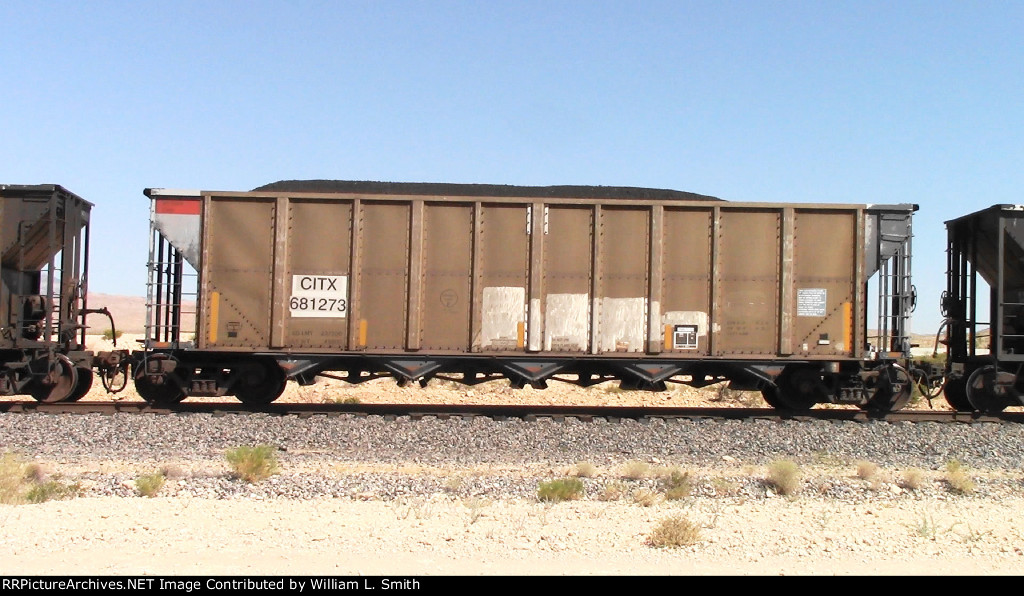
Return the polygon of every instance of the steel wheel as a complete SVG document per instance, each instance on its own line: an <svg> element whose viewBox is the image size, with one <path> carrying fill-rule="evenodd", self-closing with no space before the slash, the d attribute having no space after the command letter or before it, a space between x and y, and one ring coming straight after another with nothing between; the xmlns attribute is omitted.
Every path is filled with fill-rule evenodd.
<svg viewBox="0 0 1024 596"><path fill-rule="evenodd" d="M761 390L764 401L770 406L777 409L785 408L785 406L778 396L779 388L775 386L771 386Z"/></svg>
<svg viewBox="0 0 1024 596"><path fill-rule="evenodd" d="M948 404L957 411L964 412L968 412L974 410L967 396L967 383L965 377L960 377L953 379L947 379L943 386L942 392Z"/></svg>
<svg viewBox="0 0 1024 596"><path fill-rule="evenodd" d="M35 383L31 389L31 396L39 402L52 403L68 400L75 392L78 382L77 370L71 361L64 355L60 354L51 362L48 374L42 379Z"/></svg>
<svg viewBox="0 0 1024 596"><path fill-rule="evenodd" d="M776 380L776 387L761 390L765 401L777 409L800 411L812 409L815 404L828 399L822 390L822 381L820 373L816 370L807 368L787 368Z"/></svg>
<svg viewBox="0 0 1024 596"><path fill-rule="evenodd" d="M903 367L894 364L885 367L880 371L873 396L863 408L868 411L877 414L882 414L902 409L911 400L914 384L910 374Z"/></svg>
<svg viewBox="0 0 1024 596"><path fill-rule="evenodd" d="M162 406L173 405L182 401L186 396L183 390L175 384L166 382L158 384L151 381L145 376L135 378L135 387L140 396L147 402L153 405Z"/></svg>
<svg viewBox="0 0 1024 596"><path fill-rule="evenodd" d="M139 366L134 367L136 390L143 399L152 405L167 406L179 403L187 396L185 388L187 382L179 373L187 371L181 367L173 356L157 354L150 357ZM162 372L168 370L161 365L153 367L153 376L147 375L147 369L154 363L163 360L173 361L176 367L170 372Z"/></svg>
<svg viewBox="0 0 1024 596"><path fill-rule="evenodd" d="M93 383L94 376L91 369L81 367L77 369L77 382L73 393L68 397L66 401L78 401L88 393Z"/></svg>
<svg viewBox="0 0 1024 596"><path fill-rule="evenodd" d="M1011 404L1011 398L1012 386L1016 377L1011 373L999 370L994 366L989 365L975 370L968 380L966 388L968 401L975 410L986 413L999 413Z"/></svg>
<svg viewBox="0 0 1024 596"><path fill-rule="evenodd" d="M284 372L275 360L269 359L245 364L241 369L235 389L235 396L242 402L249 405L266 405L277 399L283 392L286 386L286 378Z"/></svg>

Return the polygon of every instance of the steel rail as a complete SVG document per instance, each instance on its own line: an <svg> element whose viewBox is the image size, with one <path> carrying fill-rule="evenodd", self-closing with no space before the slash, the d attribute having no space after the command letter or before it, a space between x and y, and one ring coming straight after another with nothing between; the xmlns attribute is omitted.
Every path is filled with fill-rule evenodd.
<svg viewBox="0 0 1024 596"><path fill-rule="evenodd" d="M713 419L720 420L857 421L972 423L1024 423L1024 412L1013 411L994 414L937 410L906 410L879 415L856 409L825 408L802 411L791 411L768 408L649 407L595 406L505 405L363 404L332 404L278 403L255 407L237 402L187 402L168 407L157 407L144 402L86 402L44 403L33 401L0 401L0 413L101 414L129 413L168 414L204 413L217 415L257 413L306 417L318 415L344 415L422 418L487 417L495 419L520 419L529 421L543 418L589 420Z"/></svg>

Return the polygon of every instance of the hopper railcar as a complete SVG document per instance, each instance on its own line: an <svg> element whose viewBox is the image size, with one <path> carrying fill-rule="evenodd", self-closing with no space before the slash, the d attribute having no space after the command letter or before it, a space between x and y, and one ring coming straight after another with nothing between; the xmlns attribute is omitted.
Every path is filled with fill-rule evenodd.
<svg viewBox="0 0 1024 596"><path fill-rule="evenodd" d="M1024 206L1000 204L946 222L948 245L947 286L941 301L947 349L944 390L946 400L958 411L998 412L1010 406L1024 405Z"/></svg>
<svg viewBox="0 0 1024 596"><path fill-rule="evenodd" d="M92 204L59 185L0 185L0 317L0 395L30 395L42 402L73 401L85 396L92 384L94 367L102 372L105 383L127 364L127 351L118 351L95 354L85 348L85 316L91 313L111 314L105 309L87 309L86 302L88 267L89 223Z"/></svg>
<svg viewBox="0 0 1024 596"><path fill-rule="evenodd" d="M424 384L436 376L471 384L504 378L514 386L542 387L553 379L585 386L616 379L626 388L660 390L673 381L699 386L728 380L733 387L761 391L770 405L801 410L822 402L851 404L881 412L902 408L910 396L911 380L901 361L909 356L909 316L915 299L910 268L913 205L864 205L737 203L677 191L600 187L528 187L285 180L247 193L150 189L152 234L145 347L133 357L133 375L140 394L149 402L167 404L193 396L233 395L254 406L276 400L289 380L308 385L321 375L359 382L383 376ZM869 332L868 302L878 311Z"/></svg>

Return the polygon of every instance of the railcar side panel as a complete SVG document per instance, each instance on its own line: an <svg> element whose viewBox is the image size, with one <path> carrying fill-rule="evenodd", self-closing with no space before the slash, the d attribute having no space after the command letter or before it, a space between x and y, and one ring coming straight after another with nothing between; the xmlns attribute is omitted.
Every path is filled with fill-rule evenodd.
<svg viewBox="0 0 1024 596"><path fill-rule="evenodd" d="M552 205L533 210L533 234L543 234L543 261L533 260L532 267L542 267L539 277L541 281L540 302L531 300L529 331L532 340L535 333L543 336L543 346L538 346L531 340L530 351L589 353L591 348L592 294L593 290L594 208L587 206L565 205Z"/></svg>
<svg viewBox="0 0 1024 596"><path fill-rule="evenodd" d="M662 264L661 301L651 301L661 313L656 319L663 325L663 337L655 341L672 357L703 357L709 354L711 334L711 293L713 242L713 209L665 208L660 260Z"/></svg>
<svg viewBox="0 0 1024 596"><path fill-rule="evenodd" d="M411 202L382 202L362 201L359 230L360 266L353 272L358 279L357 293L354 297L359 309L354 315L358 323L359 346L369 350L403 350L406 345L406 330L410 285L410 219L413 212ZM417 270L414 274L417 281L421 272Z"/></svg>
<svg viewBox="0 0 1024 596"><path fill-rule="evenodd" d="M251 199L215 197L204 202L203 267L202 275L204 308L199 335L202 339L201 348L266 349L270 342L273 281L275 275L274 242L276 203L273 199L263 198Z"/></svg>
<svg viewBox="0 0 1024 596"><path fill-rule="evenodd" d="M608 206L599 209L597 256L598 269L595 276L595 305L597 334L595 353L645 353L650 335L648 314L649 305L650 207L622 207Z"/></svg>
<svg viewBox="0 0 1024 596"><path fill-rule="evenodd" d="M307 196L229 193L205 195L204 206L200 349L306 352L601 355L655 358L859 358L857 325L866 311L861 280L864 248L861 227L866 207L547 200L519 201L503 198Z"/></svg>
<svg viewBox="0 0 1024 596"><path fill-rule="evenodd" d="M413 306L420 311L419 326L413 327L410 320L410 348L417 347L421 349L468 352L471 346L470 332L472 288L472 257L474 220L472 204L426 203L424 211L422 250L422 286L419 303Z"/></svg>
<svg viewBox="0 0 1024 596"><path fill-rule="evenodd" d="M853 313L857 300L856 250L857 246L856 212L800 210L795 212L792 234L793 270L792 288L786 306L792 320L792 336L784 353L819 356L852 356L855 350L852 344L854 335Z"/></svg>
<svg viewBox="0 0 1024 596"><path fill-rule="evenodd" d="M476 228L474 285L473 352L509 352L522 351L526 348L527 299L529 283L530 243L530 209L525 205L484 204L475 208L479 218Z"/></svg>
<svg viewBox="0 0 1024 596"><path fill-rule="evenodd" d="M287 299L287 311L275 315L275 323L280 323L284 329L282 346L297 350L314 349L348 350L352 306L350 302L353 201L296 200L289 201L288 210L287 254L288 265L283 278ZM314 233L324 229L327 233Z"/></svg>
<svg viewBox="0 0 1024 596"><path fill-rule="evenodd" d="M715 319L714 354L720 356L735 356L777 354L779 332L780 248L780 209L764 209L724 210L720 211L717 233L718 252L716 256L714 305Z"/></svg>

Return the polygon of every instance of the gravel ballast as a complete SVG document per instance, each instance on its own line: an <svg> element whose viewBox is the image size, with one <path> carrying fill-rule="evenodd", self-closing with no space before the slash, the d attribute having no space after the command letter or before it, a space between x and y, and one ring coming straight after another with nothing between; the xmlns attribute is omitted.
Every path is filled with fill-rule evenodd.
<svg viewBox="0 0 1024 596"><path fill-rule="evenodd" d="M518 420L494 420L484 417L442 419L343 415L302 417L259 414L183 414L177 415L97 414L63 415L30 413L0 415L0 446L39 458L65 461L116 458L158 462L168 459L195 461L220 458L225 449L241 445L271 444L298 460L330 458L348 461L396 464L410 462L433 465L528 464L564 465L591 460L639 459L660 458L680 465L715 466L728 459L759 466L782 457L808 464L826 457L839 460L868 460L884 467L943 467L951 458L978 469L1018 469L1024 459L1024 425L987 423L825 422L652 419L648 421Z"/></svg>
<svg viewBox="0 0 1024 596"><path fill-rule="evenodd" d="M60 414L0 414L1 448L38 463L50 477L80 485L82 497L36 505L1 506L8 517L0 536L14 553L7 563L38 572L335 574L736 573L1020 573L1023 569L1021 507L1024 426L1012 424L678 420L621 421L451 419L362 416ZM230 447L261 444L277 446L281 473L252 485L232 476L223 455ZM594 464L581 500L555 504L537 501L538 483L572 474L580 461ZM702 526L699 543L672 550L648 545L653 528L665 517L682 515ZM784 458L797 462L802 476L797 495L781 497L766 479L769 463ZM660 475L672 467L691 473L691 495L679 500L665 500ZM134 479L162 468L169 478L155 499L140 497ZM946 479L946 464L961 461L973 481L973 490L958 492ZM651 466L644 478L625 478L624 465L638 461ZM856 465L866 460L881 469L871 478L858 476ZM919 469L922 479L910 487L907 472ZM649 507L635 495L658 495ZM159 560L137 554L164 550ZM617 486L622 495L609 497L610 486Z"/></svg>

